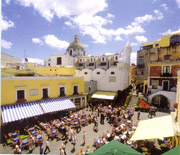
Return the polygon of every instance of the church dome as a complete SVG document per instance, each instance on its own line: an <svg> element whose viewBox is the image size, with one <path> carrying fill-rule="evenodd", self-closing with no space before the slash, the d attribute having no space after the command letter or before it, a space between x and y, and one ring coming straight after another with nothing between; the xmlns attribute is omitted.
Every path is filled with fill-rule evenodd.
<svg viewBox="0 0 180 155"><path fill-rule="evenodd" d="M69 53L69 55L74 56L86 56L87 54L85 49L82 43L79 42L79 40L78 35L75 35L74 38L74 42L70 43L71 44L67 47L66 52L67 53Z"/></svg>

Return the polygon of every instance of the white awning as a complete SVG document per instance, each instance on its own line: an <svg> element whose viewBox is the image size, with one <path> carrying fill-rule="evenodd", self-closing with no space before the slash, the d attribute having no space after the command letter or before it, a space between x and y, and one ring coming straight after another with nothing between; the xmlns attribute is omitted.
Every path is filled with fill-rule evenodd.
<svg viewBox="0 0 180 155"><path fill-rule="evenodd" d="M115 92L108 92L102 91L98 91L94 93L91 98L102 99L113 100L117 93Z"/></svg>
<svg viewBox="0 0 180 155"><path fill-rule="evenodd" d="M69 109L73 109L77 107L74 105L74 104L69 98L65 97L64 98L52 99L41 101L40 104L46 114L47 113L61 111Z"/></svg>
<svg viewBox="0 0 180 155"><path fill-rule="evenodd" d="M166 137L170 137L174 136L173 124L171 115L167 116L165 116L157 118L155 118L147 120L140 121L138 124L138 126L131 139L130 140L132 141L137 140L154 139Z"/></svg>
<svg viewBox="0 0 180 155"><path fill-rule="evenodd" d="M3 123L6 123L15 121L23 119L32 117L43 114L43 112L41 108L37 102L32 102L28 103L23 103L15 105L3 106L1 107L2 113L2 117Z"/></svg>

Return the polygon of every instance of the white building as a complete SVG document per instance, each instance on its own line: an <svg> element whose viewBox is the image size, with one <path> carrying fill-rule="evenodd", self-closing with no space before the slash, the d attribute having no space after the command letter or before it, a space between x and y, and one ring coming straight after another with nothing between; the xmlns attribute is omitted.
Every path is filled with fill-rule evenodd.
<svg viewBox="0 0 180 155"><path fill-rule="evenodd" d="M52 54L50 59L49 60L45 60L45 65L48 66L52 66L56 67L63 66L70 66L74 65L76 68L76 75L78 76L82 76L84 77L85 85L87 92L85 93L95 93L93 92L97 90L106 91L115 91L122 90L128 87L129 86L130 60L130 55L132 51L131 47L130 46L128 42L127 44L120 53L116 53L109 55L103 54L105 55L97 56L88 56L88 55L84 47L79 41L79 39L77 35L75 35L74 40L68 47L64 55L58 55Z"/></svg>

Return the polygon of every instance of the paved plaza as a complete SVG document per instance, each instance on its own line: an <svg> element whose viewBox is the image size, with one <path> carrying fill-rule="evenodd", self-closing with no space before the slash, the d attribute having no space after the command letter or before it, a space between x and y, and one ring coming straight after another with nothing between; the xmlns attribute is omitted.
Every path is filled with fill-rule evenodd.
<svg viewBox="0 0 180 155"><path fill-rule="evenodd" d="M82 147L85 152L86 145L88 145L88 143L91 147L91 150L94 150L94 147L92 146L93 140L93 138L97 138L102 135L103 131L105 133L108 129L111 133L112 127L109 123L108 124L105 118L105 122L104 125L103 125L99 123L99 130L96 134L93 129L94 123L89 124L88 126L82 127L81 131L77 134L77 137L76 150L72 152L73 146L69 141L66 145L66 151L67 155L73 155L77 153L79 153L79 151ZM47 153L50 154L58 154L60 153L59 149L61 146L62 140L58 141L55 139L51 141L50 142L50 146L51 152ZM0 146L1 154L13 154L13 148L9 146L4 146L1 144ZM135 105L137 101L137 98L134 93L130 103L128 107L130 109ZM26 150L24 150L21 152L24 154L39 154L39 147L37 147L32 151L34 152L30 152ZM149 119L148 117L148 113L145 112L141 112L140 119L142 120ZM86 133L86 142L85 146L82 146L83 140L82 132L85 131ZM157 112L156 115L156 117L170 115L169 113ZM137 112L134 112L133 121L134 124L137 123ZM93 112L90 111L85 111L88 114ZM43 131L43 136L46 137L47 137L45 133ZM45 143L44 145L43 144L45 150ZM100 119L99 116L98 119Z"/></svg>

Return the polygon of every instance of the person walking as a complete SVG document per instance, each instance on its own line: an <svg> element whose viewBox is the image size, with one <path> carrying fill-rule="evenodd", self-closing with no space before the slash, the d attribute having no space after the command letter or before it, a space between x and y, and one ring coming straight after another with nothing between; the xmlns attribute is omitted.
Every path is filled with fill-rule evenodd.
<svg viewBox="0 0 180 155"><path fill-rule="evenodd" d="M85 145L85 138L86 132L84 130L82 136L83 134L83 145Z"/></svg>
<svg viewBox="0 0 180 155"><path fill-rule="evenodd" d="M43 143L40 143L40 154L43 154Z"/></svg>
<svg viewBox="0 0 180 155"><path fill-rule="evenodd" d="M76 142L76 134L74 133L72 138L73 150L75 150Z"/></svg>
<svg viewBox="0 0 180 155"><path fill-rule="evenodd" d="M137 114L137 119L140 120L140 109Z"/></svg>
<svg viewBox="0 0 180 155"><path fill-rule="evenodd" d="M47 150L48 150L48 153L51 152L49 146L49 139L47 138L45 142L46 143L46 147L44 153L45 155Z"/></svg>

